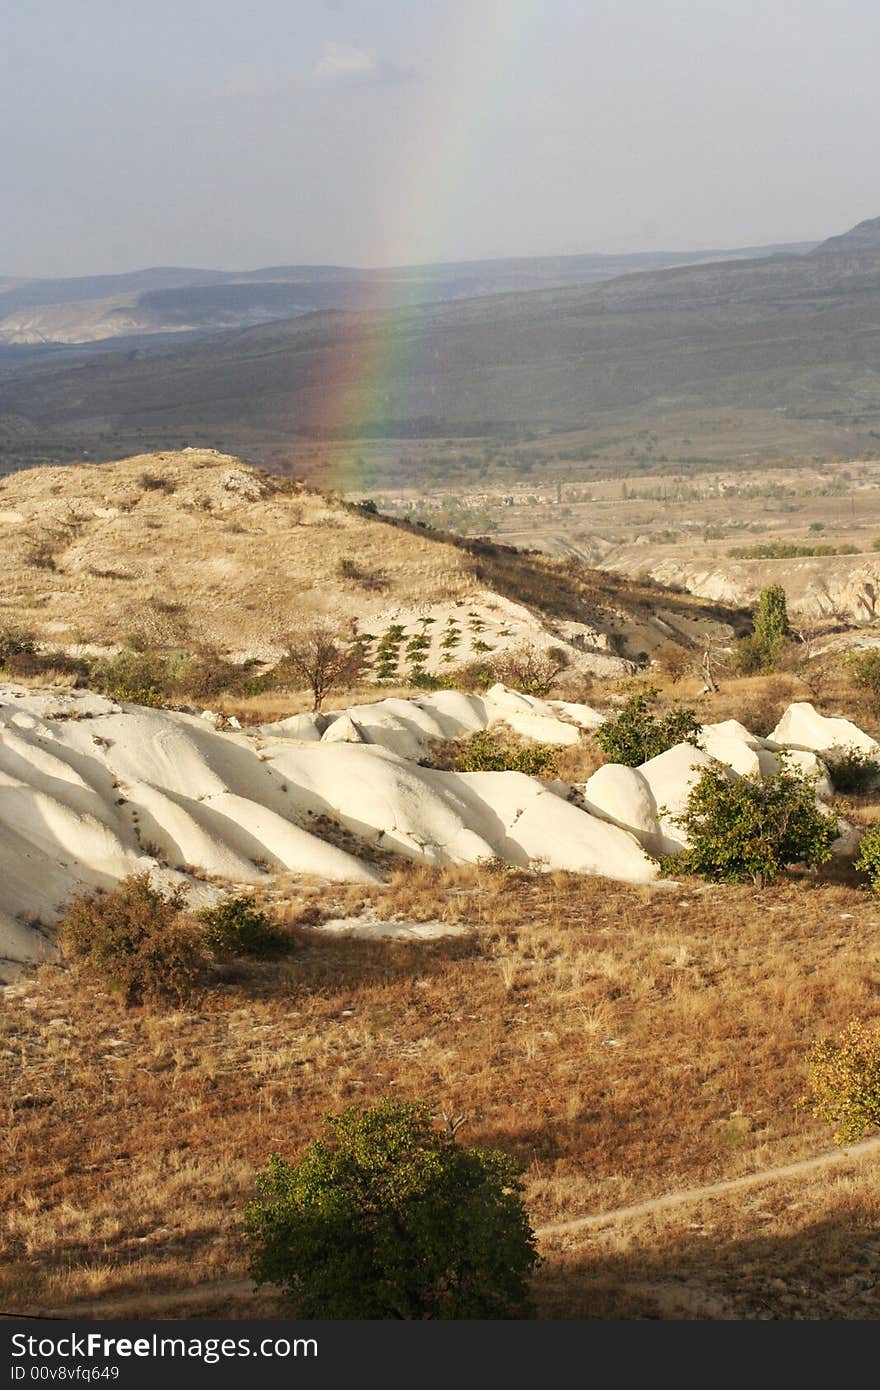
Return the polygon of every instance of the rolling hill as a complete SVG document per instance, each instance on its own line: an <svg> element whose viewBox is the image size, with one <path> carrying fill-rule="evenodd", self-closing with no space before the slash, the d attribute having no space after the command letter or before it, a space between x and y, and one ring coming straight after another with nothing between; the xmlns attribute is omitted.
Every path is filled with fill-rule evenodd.
<svg viewBox="0 0 880 1390"><path fill-rule="evenodd" d="M394 523L291 480L281 480L211 451L139 456L99 466L26 470L0 482L0 631L22 632L67 651L85 644L198 650L206 645L237 659L278 659L286 633L309 621L324 620L376 642L392 621L416 632L434 623L427 665L443 660L441 626L454 626L460 639L450 655L458 665L476 657L482 646L471 647L479 632L496 653L525 644L570 646L572 658L599 674L620 674L629 668L625 659L674 638L689 648L737 616L712 604L574 564Z"/></svg>
<svg viewBox="0 0 880 1390"><path fill-rule="evenodd" d="M591 286L559 287L377 311L315 313L124 353L58 351L22 357L9 351L0 358L0 418L26 420L50 458L52 441L102 457L189 443L219 446L282 471L301 440L371 437L479 437L506 440L557 432L580 432L579 446L595 456L635 454L641 435L655 433L661 455L686 461L754 455L755 450L869 458L880 446L880 250L862 248L861 232L855 242L802 255L787 254L639 272ZM16 467L16 450L7 446L4 467Z"/></svg>
<svg viewBox="0 0 880 1390"><path fill-rule="evenodd" d="M323 309L355 310L384 308L546 287L597 283L628 272L712 260L809 249L808 245L738 249L726 251L658 252L615 255L594 254L489 260L382 269L366 269L328 265L274 266L246 272L160 267L122 274L53 279L17 280L0 277L0 345L71 344L105 341L166 333L200 333L264 322Z"/></svg>

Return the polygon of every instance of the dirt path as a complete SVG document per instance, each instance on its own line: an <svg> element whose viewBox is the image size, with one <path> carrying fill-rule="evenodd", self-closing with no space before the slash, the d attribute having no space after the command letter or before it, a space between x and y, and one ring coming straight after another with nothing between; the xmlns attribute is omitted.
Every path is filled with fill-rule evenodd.
<svg viewBox="0 0 880 1390"><path fill-rule="evenodd" d="M837 1149L808 1159L699 1187L681 1189L634 1205L545 1225L536 1229L536 1236L542 1240L579 1231L604 1227L658 1211L709 1199L719 1194L748 1189L777 1181L794 1178L828 1168L852 1166L880 1151L880 1134L847 1148ZM130 1316L157 1315L183 1308L194 1308L227 1300L233 1301L253 1293L253 1283L246 1278L192 1286L186 1289L136 1294L107 1301L95 1300L69 1304L41 1316L66 1318L122 1319Z"/></svg>
<svg viewBox="0 0 880 1390"><path fill-rule="evenodd" d="M539 1228L535 1233L541 1238L612 1224L656 1211L710 1198L718 1194L747 1189L770 1182L787 1179L831 1167L857 1163L863 1158L880 1151L880 1135L846 1148L838 1149L812 1158L699 1187L681 1189L628 1207L572 1219Z"/></svg>

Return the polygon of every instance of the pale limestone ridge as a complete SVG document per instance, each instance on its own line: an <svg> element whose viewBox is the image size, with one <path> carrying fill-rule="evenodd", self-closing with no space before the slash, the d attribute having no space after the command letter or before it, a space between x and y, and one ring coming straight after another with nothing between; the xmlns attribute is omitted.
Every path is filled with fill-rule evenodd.
<svg viewBox="0 0 880 1390"><path fill-rule="evenodd" d="M0 961L36 961L54 953L52 928L74 893L110 887L131 873L146 872L160 884L185 886L195 906L282 870L326 880L376 881L382 852L440 865L495 861L525 869L558 869L647 884L659 874L651 854L678 852L686 843L675 821L700 770L713 762L709 751L682 743L635 769L609 764L580 787L538 780L517 772L448 772L424 765L432 743L505 723L526 736L563 745L579 740L600 723L603 715L587 706L535 699L496 685L483 698L447 691L288 720L251 730L220 729L203 716L115 703L86 691L39 691L0 685ZM764 775L777 769L783 741L801 750L796 756L820 770L816 755L867 738L848 721L823 719L810 706L794 705L769 740L760 740L734 721L707 728L703 737L716 756L729 752L728 775Z"/></svg>

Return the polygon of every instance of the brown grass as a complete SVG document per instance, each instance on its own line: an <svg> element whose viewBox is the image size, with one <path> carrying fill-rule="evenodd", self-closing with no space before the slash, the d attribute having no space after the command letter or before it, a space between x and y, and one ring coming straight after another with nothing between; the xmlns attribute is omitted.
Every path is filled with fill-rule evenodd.
<svg viewBox="0 0 880 1390"><path fill-rule="evenodd" d="M391 1095L422 1098L470 1117L465 1138L514 1151L526 1167L528 1203L534 1224L612 1208L682 1186L740 1174L828 1146L828 1134L797 1107L808 1044L856 1017L876 1014L880 911L861 889L806 877L763 891L686 885L642 890L572 875L404 867L381 888L277 885L277 902L290 923L373 908L381 914L467 923L473 935L419 946L330 939L299 926L299 950L288 963L227 968L196 1010L165 1013L125 1008L57 967L45 967L23 993L7 993L0 1018L0 1091L5 1109L0 1187L0 1292L8 1308L38 1312L98 1294L106 1299L243 1275L239 1218L257 1171L273 1149L292 1156L316 1133L322 1112ZM622 1315L635 1267L651 1269L650 1283L676 1283L686 1241L700 1279L718 1286L747 1246L756 1282L769 1285L779 1241L803 1242L813 1208L777 1212L773 1243L752 1236L731 1202L706 1241L688 1241L685 1215L650 1224L641 1245L609 1252L593 1239L555 1253L538 1278L543 1316ZM815 1211L837 1221L835 1176ZM864 1224L856 1197L845 1221Z"/></svg>
<svg viewBox="0 0 880 1390"><path fill-rule="evenodd" d="M544 1242L545 1267L540 1286L540 1311L544 1318L783 1319L877 1319L880 1314L880 1181L880 1157L841 1169L787 1181L770 1182L747 1193L725 1195L599 1230Z"/></svg>
<svg viewBox="0 0 880 1390"><path fill-rule="evenodd" d="M261 655L297 623L328 617L344 627L399 606L428 605L464 599L486 586L549 618L596 622L601 627L637 622L640 646L658 644L665 633L652 614L658 603L694 624L720 616L716 605L571 563L385 519L343 504L342 498L247 468L236 459L207 449L138 456L101 465L24 469L3 482L0 515L0 607L4 621L33 631L40 640L170 646L197 640L221 651ZM368 584L351 581L352 567Z"/></svg>

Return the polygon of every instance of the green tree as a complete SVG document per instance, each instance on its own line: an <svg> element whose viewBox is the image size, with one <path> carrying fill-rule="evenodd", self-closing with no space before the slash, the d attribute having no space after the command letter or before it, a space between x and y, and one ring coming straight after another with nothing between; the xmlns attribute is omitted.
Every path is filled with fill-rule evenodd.
<svg viewBox="0 0 880 1390"><path fill-rule="evenodd" d="M786 768L759 781L745 776L731 779L720 764L706 767L691 790L685 812L673 820L685 830L689 847L670 861L671 871L694 873L715 881L739 882L751 879L760 887L777 876L788 865L798 863L810 866L820 865L830 859L832 845L838 834L836 820L822 811L815 800L815 778L803 777Z"/></svg>
<svg viewBox="0 0 880 1390"><path fill-rule="evenodd" d="M871 648L863 651L851 653L846 662L846 667L854 685L865 693L874 713L880 712L880 649Z"/></svg>
<svg viewBox="0 0 880 1390"><path fill-rule="evenodd" d="M451 1124L445 1132L433 1128L428 1105L387 1100L368 1110L355 1107L325 1117L323 1136L310 1144L295 1164L273 1155L257 1180L257 1197L245 1211L245 1227L255 1282L280 1286L294 1315L303 1318L366 1319L500 1318L521 1315L528 1310L528 1277L538 1261L534 1238L523 1203L519 1164L503 1152L459 1147Z"/></svg>
<svg viewBox="0 0 880 1390"><path fill-rule="evenodd" d="M880 1026L866 1027L861 1021L853 1021L839 1036L838 1040L824 1039L816 1042L806 1058L811 1095L804 1099L814 1115L833 1126L835 1143L848 1143L859 1141L868 1129L880 1125Z"/></svg>
<svg viewBox="0 0 880 1390"><path fill-rule="evenodd" d="M608 760L630 766L637 766L682 742L696 744L702 727L691 708L678 708L654 712L659 690L649 686L645 691L630 696L615 718L608 720L596 730L594 737Z"/></svg>
<svg viewBox="0 0 880 1390"><path fill-rule="evenodd" d="M787 612L786 594L781 585L771 585L760 592L754 627L755 635L761 643L770 648L787 638L791 635Z"/></svg>
<svg viewBox="0 0 880 1390"><path fill-rule="evenodd" d="M781 585L771 585L761 591L756 609L752 634L740 640L737 646L737 663L742 674L755 674L772 671L777 666L780 656L791 638L785 591Z"/></svg>

